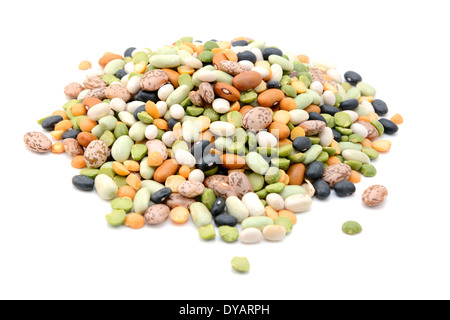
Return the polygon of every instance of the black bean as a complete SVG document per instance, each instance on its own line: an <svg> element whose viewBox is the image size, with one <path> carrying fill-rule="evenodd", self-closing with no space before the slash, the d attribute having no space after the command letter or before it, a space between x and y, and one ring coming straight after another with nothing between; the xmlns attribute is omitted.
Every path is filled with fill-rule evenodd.
<svg viewBox="0 0 450 320"><path fill-rule="evenodd" d="M395 123L390 120L385 118L382 118L378 120L383 125L384 129L384 133L389 134L387 135L392 135L399 131L399 127Z"/></svg>
<svg viewBox="0 0 450 320"><path fill-rule="evenodd" d="M224 226L224 225L233 227L237 225L237 219L234 217L228 214L222 213L215 217L214 220L215 223L217 227Z"/></svg>
<svg viewBox="0 0 450 320"><path fill-rule="evenodd" d="M173 131L174 127L178 122L179 124L179 121L175 119L171 118L167 121L167 122L170 130Z"/></svg>
<svg viewBox="0 0 450 320"><path fill-rule="evenodd" d="M73 185L78 189L82 191L93 191L95 180L87 176L81 175L76 175L78 176L74 176L72 180Z"/></svg>
<svg viewBox="0 0 450 320"><path fill-rule="evenodd" d="M359 104L359 100L355 99L350 99L341 102L340 107L343 110L352 110L358 107L360 103Z"/></svg>
<svg viewBox="0 0 450 320"><path fill-rule="evenodd" d="M159 98L157 94L157 91L152 91L152 92L144 90L142 90L135 94L134 99L135 100L144 102L151 101L155 103L159 102Z"/></svg>
<svg viewBox="0 0 450 320"><path fill-rule="evenodd" d="M232 45L233 47L238 46L247 46L248 44L248 42L244 40L240 40L232 42Z"/></svg>
<svg viewBox="0 0 450 320"><path fill-rule="evenodd" d="M215 174L220 175L226 175L224 176L228 175L228 169L224 168L226 167L216 165L218 168L216 172L215 173Z"/></svg>
<svg viewBox="0 0 450 320"><path fill-rule="evenodd" d="M315 180L320 179L322 176L324 172L324 165L322 162L318 161L315 161L308 165L305 171L305 176L310 179Z"/></svg>
<svg viewBox="0 0 450 320"><path fill-rule="evenodd" d="M336 142L340 142L342 137L342 134L338 131L336 129L332 128L333 135L334 139Z"/></svg>
<svg viewBox="0 0 450 320"><path fill-rule="evenodd" d="M172 190L169 188L163 188L159 190L152 194L150 200L155 203L158 204L162 203L163 202L169 198L172 193Z"/></svg>
<svg viewBox="0 0 450 320"><path fill-rule="evenodd" d="M238 60L239 61L247 60L253 62L251 63L256 63L257 59L256 55L252 52L250 51L245 51L237 54Z"/></svg>
<svg viewBox="0 0 450 320"><path fill-rule="evenodd" d="M316 112L310 112L309 115L309 120L316 120L324 122L326 125L327 123L327 122L325 118L320 114Z"/></svg>
<svg viewBox="0 0 450 320"><path fill-rule="evenodd" d="M319 180L314 181L313 186L315 189L315 195L318 199L323 200L327 199L330 195L331 193L331 189L327 183L323 180L321 179L317 179Z"/></svg>
<svg viewBox="0 0 450 320"><path fill-rule="evenodd" d="M293 145L294 149L300 152L305 152L309 149L311 148L312 144L311 140L307 137L298 137L293 141Z"/></svg>
<svg viewBox="0 0 450 320"><path fill-rule="evenodd" d="M338 197L346 197L351 195L355 193L356 192L356 188L354 184L352 182L348 181L342 181L334 185L334 189Z"/></svg>
<svg viewBox="0 0 450 320"><path fill-rule="evenodd" d="M127 49L126 49L124 53L124 57L132 57L132 54L135 49L136 51L136 48L135 47L131 47Z"/></svg>
<svg viewBox="0 0 450 320"><path fill-rule="evenodd" d="M123 69L119 69L116 73L115 75L118 79L122 79L126 74L127 76L127 72Z"/></svg>
<svg viewBox="0 0 450 320"><path fill-rule="evenodd" d="M63 117L58 115L54 115L56 116L51 116L43 120L41 124L42 128L47 131L53 131L55 127L56 124L62 121L63 121Z"/></svg>
<svg viewBox="0 0 450 320"><path fill-rule="evenodd" d="M210 169L215 165L219 163L220 159L218 155L214 154L206 154L201 158L197 164L197 166L200 170L205 171L209 170Z"/></svg>
<svg viewBox="0 0 450 320"><path fill-rule="evenodd" d="M226 206L226 204L225 199L221 198L217 198L213 204L210 211L213 216L217 216L224 213Z"/></svg>
<svg viewBox="0 0 450 320"><path fill-rule="evenodd" d="M270 55L274 55L283 56L283 52L279 49L277 48L273 48L274 47L270 48L266 48L262 50L262 52L264 60L268 60L268 59Z"/></svg>
<svg viewBox="0 0 450 320"><path fill-rule="evenodd" d="M320 107L321 109L321 113L326 114L327 114L334 116L338 111L339 113L339 109L333 106L325 105L324 105Z"/></svg>
<svg viewBox="0 0 450 320"><path fill-rule="evenodd" d="M140 121L139 116L138 118L138 114L145 111L145 105L141 105L143 106L138 107L134 112L133 114L135 119L137 120L135 121Z"/></svg>
<svg viewBox="0 0 450 320"><path fill-rule="evenodd" d="M372 103L373 106L375 111L379 116L383 116L387 114L389 110L387 105L384 101L379 99L375 99Z"/></svg>
<svg viewBox="0 0 450 320"><path fill-rule="evenodd" d="M70 138L77 139L78 134L82 132L80 129L72 129L70 130L69 130L64 133L63 134L62 139L68 139Z"/></svg>
<svg viewBox="0 0 450 320"><path fill-rule="evenodd" d="M345 80L349 83L353 85L357 85L358 83L362 81L362 77L357 73L353 71L349 71L344 74L344 76Z"/></svg>
<svg viewBox="0 0 450 320"><path fill-rule="evenodd" d="M196 142L191 148L191 153L197 161L197 163L200 163L200 161L205 155L209 154L212 147L211 143L207 140L203 140Z"/></svg>
<svg viewBox="0 0 450 320"><path fill-rule="evenodd" d="M267 89L280 89L282 86L281 82L277 81L269 81L267 84Z"/></svg>

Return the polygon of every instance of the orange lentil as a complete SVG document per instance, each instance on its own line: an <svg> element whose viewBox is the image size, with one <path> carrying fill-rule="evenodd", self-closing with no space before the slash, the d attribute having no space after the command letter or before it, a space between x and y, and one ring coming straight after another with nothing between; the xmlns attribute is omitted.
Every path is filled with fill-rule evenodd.
<svg viewBox="0 0 450 320"><path fill-rule="evenodd" d="M294 225L297 223L297 218L295 214L291 211L287 210L282 210L278 212L279 217L286 217L290 219Z"/></svg>
<svg viewBox="0 0 450 320"><path fill-rule="evenodd" d="M403 124L403 120L404 122L402 115L401 115L397 113L396 115L395 113L395 115L391 117L391 121L398 125Z"/></svg>
<svg viewBox="0 0 450 320"><path fill-rule="evenodd" d="M307 89L305 85L302 81L297 81L299 80L292 82L292 84L291 84L294 88L298 94L306 93Z"/></svg>
<svg viewBox="0 0 450 320"><path fill-rule="evenodd" d="M373 142L373 148L379 152L387 152L390 150L392 143L388 140L377 140Z"/></svg>
<svg viewBox="0 0 450 320"><path fill-rule="evenodd" d="M291 118L291 116L289 112L285 110L280 110L276 112L275 111L273 118L274 121L276 121L280 122L284 124L288 124Z"/></svg>
<svg viewBox="0 0 450 320"><path fill-rule="evenodd" d="M289 139L281 139L280 141L279 139L278 146L280 147L284 145L291 144L292 144L292 141Z"/></svg>
<svg viewBox="0 0 450 320"><path fill-rule="evenodd" d="M178 186L183 183L186 182L186 178L180 175L172 175L166 178L165 185L166 188L170 188L172 191L174 193L178 192Z"/></svg>
<svg viewBox="0 0 450 320"><path fill-rule="evenodd" d="M296 139L298 137L305 137L305 132L303 128L299 126L297 127L295 127L291 132L290 136L292 141Z"/></svg>
<svg viewBox="0 0 450 320"><path fill-rule="evenodd" d="M135 190L137 191L140 189L141 185L141 181L140 177L136 174L130 173L126 179L126 183Z"/></svg>
<svg viewBox="0 0 450 320"><path fill-rule="evenodd" d="M184 50L188 52L192 55L194 54L195 50L195 49L185 44L183 44L179 46L180 51L181 50Z"/></svg>
<svg viewBox="0 0 450 320"><path fill-rule="evenodd" d="M162 69L168 76L169 80L174 87L175 88L177 88L179 86L178 79L180 75L181 74L171 69Z"/></svg>
<svg viewBox="0 0 450 320"><path fill-rule="evenodd" d="M326 163L329 166L336 164L342 163L341 162L341 160L339 158L335 156L330 156Z"/></svg>
<svg viewBox="0 0 450 320"><path fill-rule="evenodd" d="M200 140L207 140L211 143L213 143L215 141L215 137L213 133L209 130L205 130L207 131L202 132L200 136Z"/></svg>
<svg viewBox="0 0 450 320"><path fill-rule="evenodd" d="M124 165L121 163L116 161L112 163L112 168L115 173L120 176L128 176L130 173L130 171L126 169Z"/></svg>
<svg viewBox="0 0 450 320"><path fill-rule="evenodd" d="M163 119L155 119L154 124L157 128L165 131L168 131L169 129L168 123Z"/></svg>
<svg viewBox="0 0 450 320"><path fill-rule="evenodd" d="M328 90L332 91L335 94L339 93L338 92L335 86L332 84L328 82L327 81L324 85L324 92Z"/></svg>
<svg viewBox="0 0 450 320"><path fill-rule="evenodd" d="M372 103L374 99L374 97L372 96L362 96L359 98L359 102L362 103L364 101L368 101Z"/></svg>
<svg viewBox="0 0 450 320"><path fill-rule="evenodd" d="M176 123L172 130L176 139L178 140L182 138L182 127L181 122L177 122L179 123Z"/></svg>
<svg viewBox="0 0 450 320"><path fill-rule="evenodd" d="M370 121L378 120L379 118L378 114L373 112L374 113L369 113L369 116L368 114Z"/></svg>
<svg viewBox="0 0 450 320"><path fill-rule="evenodd" d="M76 156L72 159L71 164L72 167L76 169L81 169L86 168L86 165L84 157L84 156L79 155L81 156Z"/></svg>
<svg viewBox="0 0 450 320"><path fill-rule="evenodd" d="M240 111L240 107L241 109L239 101L236 102L232 104L229 112L234 111Z"/></svg>
<svg viewBox="0 0 450 320"><path fill-rule="evenodd" d="M271 133L278 139L284 139L288 138L291 132L290 131L289 127L285 124L281 122L277 121L275 121L269 126L268 131Z"/></svg>
<svg viewBox="0 0 450 320"><path fill-rule="evenodd" d="M359 183L360 181L361 183L361 176L357 171L353 170L352 171L348 180L349 181L355 184Z"/></svg>
<svg viewBox="0 0 450 320"><path fill-rule="evenodd" d="M123 162L124 167L131 172L139 172L140 170L140 165L137 161L131 160L127 160Z"/></svg>
<svg viewBox="0 0 450 320"><path fill-rule="evenodd" d="M191 68L193 67L185 66L179 66L177 69L178 73L182 74L186 74L191 75L195 72L195 69Z"/></svg>
<svg viewBox="0 0 450 320"><path fill-rule="evenodd" d="M118 197L123 198L129 198L133 201L136 194L136 191L131 187L127 185L125 186L123 186L118 189Z"/></svg>
<svg viewBox="0 0 450 320"><path fill-rule="evenodd" d="M57 110L53 112L52 115L58 115L62 117L64 121L65 120L69 120L68 119L66 112L63 110Z"/></svg>
<svg viewBox="0 0 450 320"><path fill-rule="evenodd" d="M199 45L196 47L196 51L198 55L202 52L204 51L204 47L203 45Z"/></svg>
<svg viewBox="0 0 450 320"><path fill-rule="evenodd" d="M222 52L223 50L220 48L215 48L210 51L215 54L218 53Z"/></svg>
<svg viewBox="0 0 450 320"><path fill-rule="evenodd" d="M227 59L231 61L238 62L238 58L236 53L230 49L227 49L223 50L223 52L227 58Z"/></svg>
<svg viewBox="0 0 450 320"><path fill-rule="evenodd" d="M370 116L360 116L359 115L358 120L369 122L371 121L369 117Z"/></svg>
<svg viewBox="0 0 450 320"><path fill-rule="evenodd" d="M335 149L337 155L338 153L338 156L341 152L340 145L337 141L333 139L330 146L331 147Z"/></svg>
<svg viewBox="0 0 450 320"><path fill-rule="evenodd" d="M67 131L73 127L73 125L72 121L68 120L63 120L55 125L55 131L62 131L66 132Z"/></svg>
<svg viewBox="0 0 450 320"><path fill-rule="evenodd" d="M81 116L86 115L87 111L85 106L82 104L77 104L71 107L71 111L74 116Z"/></svg>
<svg viewBox="0 0 450 320"><path fill-rule="evenodd" d="M97 126L97 122L86 117L87 118L84 118L80 121L79 126L81 131L90 133L95 126Z"/></svg>
<svg viewBox="0 0 450 320"><path fill-rule="evenodd" d="M188 178L191 172L191 170L188 166L184 165L179 169L179 170L178 174L186 179Z"/></svg>
<svg viewBox="0 0 450 320"><path fill-rule="evenodd" d="M290 111L297 109L297 104L293 98L287 97L285 98L284 98L280 101L279 106L281 110Z"/></svg>
<svg viewBox="0 0 450 320"><path fill-rule="evenodd" d="M86 60L81 62L80 61L79 67L78 65L79 70L87 70L92 68L92 66L91 62L90 62Z"/></svg>
<svg viewBox="0 0 450 320"><path fill-rule="evenodd" d="M133 69L134 72L142 74L147 70L147 64L143 61L141 62L136 64Z"/></svg>
<svg viewBox="0 0 450 320"><path fill-rule="evenodd" d="M273 220L275 220L279 215L277 211L270 206L266 206L265 208L265 212L266 216L272 219Z"/></svg>
<svg viewBox="0 0 450 320"><path fill-rule="evenodd" d="M64 145L62 142L58 142L58 143L53 144L51 148L51 152L57 154L63 153L65 152Z"/></svg>
<svg viewBox="0 0 450 320"><path fill-rule="evenodd" d="M124 222L124 225L133 229L139 229L145 226L145 220L143 216L139 214L135 213L131 213L127 215Z"/></svg>
<svg viewBox="0 0 450 320"><path fill-rule="evenodd" d="M156 167L160 166L163 163L164 159L163 155L159 152L157 151L153 151L149 153L147 162L149 166Z"/></svg>
<svg viewBox="0 0 450 320"><path fill-rule="evenodd" d="M173 208L170 213L170 218L172 221L173 222L177 224L182 224L187 222L189 218L190 213L188 209L180 206L178 207Z"/></svg>
<svg viewBox="0 0 450 320"><path fill-rule="evenodd" d="M61 140L64 133L64 131L53 131L49 134L56 140Z"/></svg>
<svg viewBox="0 0 450 320"><path fill-rule="evenodd" d="M308 56L304 55L298 55L297 57L301 63L304 63L309 64L310 62L310 60Z"/></svg>
<svg viewBox="0 0 450 320"><path fill-rule="evenodd" d="M148 101L145 105L145 111L154 119L158 119L160 116L159 111L156 105L153 101Z"/></svg>
<svg viewBox="0 0 450 320"><path fill-rule="evenodd" d="M371 147L371 149L373 145L372 141L366 138L365 138L363 142L360 144L364 147Z"/></svg>

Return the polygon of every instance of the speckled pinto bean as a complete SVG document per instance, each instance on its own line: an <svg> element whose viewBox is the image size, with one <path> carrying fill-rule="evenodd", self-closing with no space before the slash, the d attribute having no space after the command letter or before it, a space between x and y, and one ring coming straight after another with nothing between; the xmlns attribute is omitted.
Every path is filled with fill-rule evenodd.
<svg viewBox="0 0 450 320"><path fill-rule="evenodd" d="M79 190L96 192L101 199L111 202L111 208L105 212L108 225L119 228L128 227L135 229L166 223L170 216L171 224L186 224L191 218L197 228L204 245L215 245L217 231L225 243L233 243L240 238L242 243L296 241L290 235L298 217L315 210L314 201L329 201L329 208L339 210L340 197L351 197L363 182L378 175L373 161L386 154L395 145L384 135L394 135L393 139L400 139L398 132L405 119L398 113L389 116L388 103L378 98L376 88L355 71L340 71L334 63L287 51L260 40L243 37L226 40L194 41L193 37L184 37L159 48L127 48L121 53L108 52L95 59L99 68L86 61L79 65L80 70L90 69L80 81L66 84L61 95L67 99L60 110L48 110L37 123L50 137L40 132L30 132L24 135L25 146L33 152L55 154L66 153L71 156L70 166L81 171L74 174L72 184ZM381 185L374 185L363 192L362 200L366 207L375 207L384 202L389 192ZM346 234L358 234L362 227L350 221L342 227ZM248 270L247 261L241 267L235 258L233 265L237 270ZM48 171L49 176L59 173Z"/></svg>

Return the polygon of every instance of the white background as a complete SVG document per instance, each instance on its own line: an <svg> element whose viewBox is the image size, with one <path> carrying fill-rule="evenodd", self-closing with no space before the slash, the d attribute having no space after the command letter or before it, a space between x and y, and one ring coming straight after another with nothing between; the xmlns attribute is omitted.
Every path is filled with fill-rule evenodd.
<svg viewBox="0 0 450 320"><path fill-rule="evenodd" d="M227 1L223 3L207 1L11 1L2 6L0 24L2 42L1 57L1 118L0 299L371 299L450 299L450 231L448 174L449 144L449 63L448 34L450 27L447 1ZM29 131L41 131L35 121L60 108L65 101L63 89L68 82L82 81L84 74L76 69L81 60L91 60L95 66L102 53L110 51L122 54L128 46L157 48L175 41L183 36L204 40L212 39L227 40L240 36L248 36L296 53L334 61L341 72L355 70L378 89L378 96L389 104L391 115L400 112L406 120L393 140L392 150L376 161L378 176L371 179L365 178L352 197L344 199L333 197L324 202L315 200L311 211L298 216L298 223L283 243L263 242L257 245L227 244L219 239L209 242L201 241L193 223L177 227L169 221L163 225L136 230L108 227L104 217L110 210L109 203L102 201L93 193L82 193L72 188L71 179L78 171L71 168L69 155L36 155L23 146L23 135ZM360 197L364 189L373 184L384 184L390 191L386 204L374 210L363 207ZM252 270L244 276L231 270L230 261L235 256L248 256ZM348 220L359 221L364 229L362 234L352 237L342 234L341 225Z"/></svg>

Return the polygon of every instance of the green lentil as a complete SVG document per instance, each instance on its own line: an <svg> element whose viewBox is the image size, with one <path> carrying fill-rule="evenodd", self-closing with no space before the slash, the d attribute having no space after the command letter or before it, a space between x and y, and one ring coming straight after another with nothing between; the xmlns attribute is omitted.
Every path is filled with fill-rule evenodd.
<svg viewBox="0 0 450 320"><path fill-rule="evenodd" d="M313 162L318 158L322 151L322 147L319 145L312 145L310 149L309 150L305 152L305 157L303 161L304 164L307 165Z"/></svg>
<svg viewBox="0 0 450 320"><path fill-rule="evenodd" d="M351 126L352 122L350 115L344 112L337 112L334 116L336 126L346 128Z"/></svg>
<svg viewBox="0 0 450 320"><path fill-rule="evenodd" d="M145 124L152 124L154 123L154 119L145 111L138 113L138 119Z"/></svg>
<svg viewBox="0 0 450 320"><path fill-rule="evenodd" d="M210 211L212 207L216 199L216 197L213 191L213 190L210 189L206 187L202 195L201 196L201 201Z"/></svg>
<svg viewBox="0 0 450 320"><path fill-rule="evenodd" d="M269 193L279 193L284 189L286 185L283 183L274 183L267 186L266 186L265 190Z"/></svg>
<svg viewBox="0 0 450 320"><path fill-rule="evenodd" d="M260 199L265 199L269 193L268 192L266 189L262 189L260 190L255 192L255 194L257 194Z"/></svg>
<svg viewBox="0 0 450 320"><path fill-rule="evenodd" d="M80 171L80 175L83 175L88 177L92 179L96 179L94 178L99 174L99 170L97 169L85 168L87 169L83 169Z"/></svg>
<svg viewBox="0 0 450 320"><path fill-rule="evenodd" d="M116 198L111 202L111 206L113 210L123 210L126 212L130 212L133 207L133 201L129 198Z"/></svg>
<svg viewBox="0 0 450 320"><path fill-rule="evenodd" d="M126 177L120 176L114 176L113 181L114 179L114 181L118 187L119 188L123 186L124 186L128 185L126 181Z"/></svg>
<svg viewBox="0 0 450 320"><path fill-rule="evenodd" d="M294 70L300 73L304 72L308 72L308 69L305 64L304 64L300 62L294 62Z"/></svg>
<svg viewBox="0 0 450 320"><path fill-rule="evenodd" d="M226 121L233 124L236 128L241 127L242 127L242 121L243 117L241 113L237 111L233 111L226 114L226 117L227 115Z"/></svg>
<svg viewBox="0 0 450 320"><path fill-rule="evenodd" d="M346 234L350 235L354 235L358 234L362 232L362 228L360 224L354 221L349 221L345 223L344 223L342 227L342 231Z"/></svg>
<svg viewBox="0 0 450 320"><path fill-rule="evenodd" d="M293 145L291 144L287 144L278 148L278 156L281 157L286 157L290 155L292 153L293 149Z"/></svg>
<svg viewBox="0 0 450 320"><path fill-rule="evenodd" d="M114 131L114 135L116 139L117 139L122 136L128 135L129 131L127 125L124 123L118 123L115 128Z"/></svg>
<svg viewBox="0 0 450 320"><path fill-rule="evenodd" d="M372 177L376 176L377 172L376 168L373 165L369 164L363 164L360 170L361 174L362 174L366 177Z"/></svg>
<svg viewBox="0 0 450 320"><path fill-rule="evenodd" d="M186 85L191 89L189 90L193 90L195 86L193 82L192 77L188 74L181 74L178 79L178 82L180 86L182 85Z"/></svg>
<svg viewBox="0 0 450 320"><path fill-rule="evenodd" d="M379 152L376 150L370 147L363 147L362 150L371 160L373 160L379 157Z"/></svg>
<svg viewBox="0 0 450 320"><path fill-rule="evenodd" d="M212 121L210 122L214 122L219 120L220 116L215 110L211 108L208 108L204 110L203 115L207 117Z"/></svg>
<svg viewBox="0 0 450 320"><path fill-rule="evenodd" d="M214 55L215 54L210 51L203 51L198 55L198 59L202 62L207 63L212 62L212 60Z"/></svg>
<svg viewBox="0 0 450 320"><path fill-rule="evenodd" d="M347 91L347 98L350 99L359 99L361 96L361 92L359 88L353 87Z"/></svg>
<svg viewBox="0 0 450 320"><path fill-rule="evenodd" d="M280 225L285 227L287 233L290 233L293 227L293 223L292 220L287 217L282 216L275 219L274 224L276 225Z"/></svg>
<svg viewBox="0 0 450 320"><path fill-rule="evenodd" d="M106 215L106 220L111 226L115 227L119 226L123 224L126 218L126 212L123 210L113 210L110 214Z"/></svg>
<svg viewBox="0 0 450 320"><path fill-rule="evenodd" d="M306 154L304 153L297 152L293 152L292 154L288 156L288 160L294 163L299 163L303 162L306 158Z"/></svg>
<svg viewBox="0 0 450 320"><path fill-rule="evenodd" d="M211 224L201 227L198 229L199 235L202 239L206 240L210 240L215 239L216 235L214 227L212 224Z"/></svg>
<svg viewBox="0 0 450 320"><path fill-rule="evenodd" d="M337 127L334 128L343 135L349 135L353 133L353 130L349 128ZM348 140L348 137L347 138Z"/></svg>
<svg viewBox="0 0 450 320"><path fill-rule="evenodd" d="M354 134L354 133L350 135L349 136L349 141L355 143L360 143L364 142L364 138L358 134Z"/></svg>
<svg viewBox="0 0 450 320"><path fill-rule="evenodd" d="M307 93L304 93L299 95L294 99L297 105L297 109L304 109L306 108L313 103L314 98L311 94Z"/></svg>
<svg viewBox="0 0 450 320"><path fill-rule="evenodd" d="M109 147L111 147L113 144L115 140L114 134L111 131L107 130L101 135L102 136L98 139L104 142Z"/></svg>
<svg viewBox="0 0 450 320"><path fill-rule="evenodd" d="M233 269L239 272L244 273L248 272L250 269L250 265L248 259L245 257L234 257L231 262L231 265Z"/></svg>
<svg viewBox="0 0 450 320"><path fill-rule="evenodd" d="M376 89L372 86L370 84L363 82L359 82L356 87L359 89L360 89L362 95L365 96L375 96L376 94Z"/></svg>
<svg viewBox="0 0 450 320"><path fill-rule="evenodd" d="M358 171L360 170L363 164L361 162L353 160L347 160L349 161L344 161L344 163L350 166L353 170Z"/></svg>
<svg viewBox="0 0 450 320"><path fill-rule="evenodd" d="M308 137L311 141L312 145L316 145L320 144L320 138L318 137Z"/></svg>
<svg viewBox="0 0 450 320"><path fill-rule="evenodd" d="M237 241L237 240L239 237L239 232L237 228L235 227L226 226L222 226L220 227L219 228L219 233L221 237L225 242L230 243Z"/></svg>
<svg viewBox="0 0 450 320"><path fill-rule="evenodd" d="M265 175L265 179L266 183L270 184L277 183L281 176L281 171L279 168L275 167L270 167L268 171L267 171Z"/></svg>
<svg viewBox="0 0 450 320"><path fill-rule="evenodd" d="M148 151L146 145L142 144L134 144L131 150L131 155L133 160L136 161L140 161L147 155Z"/></svg>
<svg viewBox="0 0 450 320"><path fill-rule="evenodd" d="M240 96L240 100L239 101L245 104L249 104L256 100L257 96L258 97L257 93L253 90L249 90L251 91L242 92Z"/></svg>
<svg viewBox="0 0 450 320"><path fill-rule="evenodd" d="M227 152L230 153L234 154L243 155L245 154L245 147L244 143L240 142L233 142L227 146Z"/></svg>
<svg viewBox="0 0 450 320"><path fill-rule="evenodd" d="M329 158L329 154L327 152L323 151L322 151L316 159L315 161L319 161L323 163L325 163Z"/></svg>
<svg viewBox="0 0 450 320"><path fill-rule="evenodd" d="M281 86L281 89L287 96L292 98L296 98L298 94L294 87L289 84L288 84Z"/></svg>
<svg viewBox="0 0 450 320"><path fill-rule="evenodd" d="M190 106L186 108L186 113L191 116L195 116L195 117L199 116L203 113L205 109L200 107L194 107Z"/></svg>
<svg viewBox="0 0 450 320"><path fill-rule="evenodd" d="M248 139L247 132L242 127L238 127L240 128L237 128L235 133L232 137L233 141L238 142L247 143Z"/></svg>
<svg viewBox="0 0 450 320"><path fill-rule="evenodd" d="M336 149L332 147L323 147L323 151L327 153L329 156L333 156L336 155Z"/></svg>
<svg viewBox="0 0 450 320"><path fill-rule="evenodd" d="M382 124L377 120L374 120L370 122L377 130L379 134L379 136L382 136L384 133L384 128Z"/></svg>
<svg viewBox="0 0 450 320"><path fill-rule="evenodd" d="M115 177L115 174L113 169L108 167L101 167L99 170L98 175L103 174L107 175L108 177L113 178Z"/></svg>
<svg viewBox="0 0 450 320"><path fill-rule="evenodd" d="M273 158L271 161L272 166L276 167L285 171L289 169L291 161L285 158Z"/></svg>

